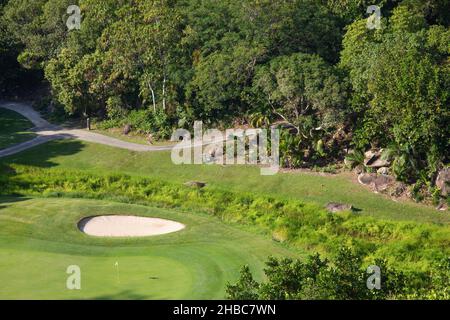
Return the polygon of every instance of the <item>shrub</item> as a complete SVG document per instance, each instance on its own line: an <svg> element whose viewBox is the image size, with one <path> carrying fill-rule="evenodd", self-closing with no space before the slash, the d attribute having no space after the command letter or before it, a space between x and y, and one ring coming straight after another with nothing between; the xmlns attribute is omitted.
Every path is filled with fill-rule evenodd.
<svg viewBox="0 0 450 320"><path fill-rule="evenodd" d="M122 109L113 108L111 112L115 115L110 118L97 124L100 129L109 129L131 125L133 131L140 134L147 134L151 133L155 134L155 138L168 138L172 133L172 120L164 111L160 110L155 111L147 109L132 110L127 113Z"/></svg>
<svg viewBox="0 0 450 320"><path fill-rule="evenodd" d="M407 292L418 293L416 297L427 298L427 295L415 287L411 287L407 277L403 272L393 269L382 260L374 260L371 265L379 266L381 273L380 288L376 290L367 289L367 274L362 255L344 246L338 250L335 258L330 261L322 258L319 254L310 255L305 261L293 260L288 258L278 259L269 257L264 270L266 280L262 283L256 282L248 267L243 267L239 280L234 284L227 283L227 299L247 299L278 300L303 299L337 299L341 300L362 299L382 299L403 298ZM427 281L427 285L434 289L440 289L449 284L440 270L436 281Z"/></svg>

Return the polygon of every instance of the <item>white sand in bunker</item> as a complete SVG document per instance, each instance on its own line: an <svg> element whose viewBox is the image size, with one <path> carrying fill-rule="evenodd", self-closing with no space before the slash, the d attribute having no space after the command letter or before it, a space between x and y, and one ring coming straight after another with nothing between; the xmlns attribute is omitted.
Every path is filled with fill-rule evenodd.
<svg viewBox="0 0 450 320"><path fill-rule="evenodd" d="M108 237L139 237L161 235L179 231L185 228L185 225L174 221L156 218L140 217L136 216L114 215L107 215L103 216L98 216L83 218L78 224L79 229L83 232L91 236Z"/></svg>

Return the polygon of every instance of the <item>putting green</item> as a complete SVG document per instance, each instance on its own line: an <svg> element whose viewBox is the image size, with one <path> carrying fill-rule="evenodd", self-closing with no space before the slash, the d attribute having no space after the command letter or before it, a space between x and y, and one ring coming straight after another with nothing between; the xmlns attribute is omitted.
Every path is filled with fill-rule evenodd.
<svg viewBox="0 0 450 320"><path fill-rule="evenodd" d="M236 281L241 265L248 264L259 278L267 256L295 256L299 255L261 235L224 224L215 218L202 215L150 208L144 206L120 204L111 202L69 199L40 199L0 198L0 299L209 299L224 299L226 281ZM129 214L175 220L187 225L185 229L171 234L141 238L95 238L82 233L77 229L77 223L82 217L102 214ZM67 290L66 285L68 265L78 265L81 270L81 290Z"/></svg>

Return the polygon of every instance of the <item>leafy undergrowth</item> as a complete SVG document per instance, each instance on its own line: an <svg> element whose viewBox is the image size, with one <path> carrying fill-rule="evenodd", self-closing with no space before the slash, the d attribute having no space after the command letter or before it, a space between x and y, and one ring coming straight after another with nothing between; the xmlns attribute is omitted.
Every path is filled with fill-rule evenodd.
<svg viewBox="0 0 450 320"><path fill-rule="evenodd" d="M354 212L330 213L317 205L294 200L288 200L211 188L198 189L152 179L132 177L123 174L101 175L94 175L74 170L49 170L13 164L10 168L2 168L0 176L0 195L15 195L101 199L127 203L150 204L154 206L210 214L228 223L244 224L254 227L271 236L276 241L333 257L343 245L351 247L364 256L364 261L373 261L377 259L385 259L390 265L420 277L421 273L429 271L433 263L449 256L450 240L450 227L446 225L382 220L360 215Z"/></svg>

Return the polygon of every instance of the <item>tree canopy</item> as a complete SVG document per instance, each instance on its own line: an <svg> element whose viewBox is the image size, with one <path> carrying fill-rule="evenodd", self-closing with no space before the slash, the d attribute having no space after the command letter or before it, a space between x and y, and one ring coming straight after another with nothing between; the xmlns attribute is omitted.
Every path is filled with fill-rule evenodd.
<svg viewBox="0 0 450 320"><path fill-rule="evenodd" d="M364 0L289 0L285 1L255 0L242 1L166 0L75 0L82 13L81 30L70 30L66 28L67 8L74 1L62 0L3 0L0 5L0 49L2 72L0 82L5 86L24 76L25 68L40 71L50 88L52 103L70 114L83 114L115 121L141 110L149 110L142 122L160 123L151 130L168 132L179 125L191 126L196 119L211 125L255 124L268 126L281 123L295 129L283 135L281 149L287 166L310 166L342 160L350 148L362 152L372 147L385 148L396 165L394 172L400 180L412 182L424 176L430 181L438 169L449 162L449 61L450 41L448 0L383 0L376 3L382 9L381 29L367 29L367 9L371 2Z"/></svg>

